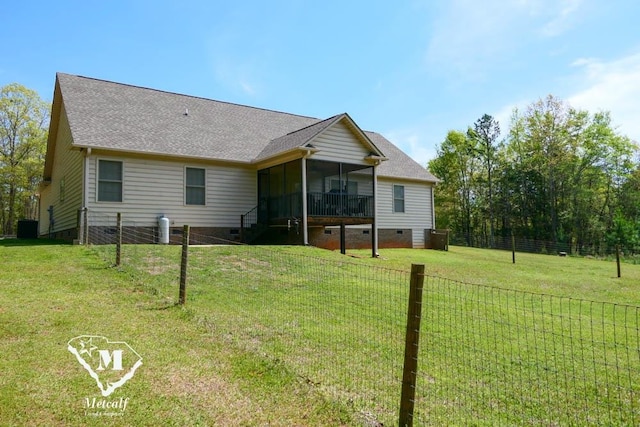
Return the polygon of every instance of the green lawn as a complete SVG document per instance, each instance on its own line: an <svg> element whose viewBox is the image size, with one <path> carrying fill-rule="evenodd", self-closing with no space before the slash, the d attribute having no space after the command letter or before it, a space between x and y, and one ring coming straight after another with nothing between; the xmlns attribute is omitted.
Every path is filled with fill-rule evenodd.
<svg viewBox="0 0 640 427"><path fill-rule="evenodd" d="M426 264L426 274L443 277L467 283L486 285L531 292L623 304L640 305L640 265L621 263L621 278L617 278L617 269L615 261L604 261L591 258L569 257L523 253L516 253L516 263L512 263L512 253L508 251L492 250L450 246L447 252L442 251L394 249L380 250L382 262L389 267L408 269L411 263ZM366 250L347 252L366 259L370 252ZM376 260L368 260L373 263L378 264Z"/></svg>
<svg viewBox="0 0 640 427"><path fill-rule="evenodd" d="M451 247L449 252L422 250L380 250L381 258L369 259L367 251L348 251L351 257L312 248L191 247L186 308L177 307L180 248L176 246L125 246L122 268L110 267L115 254L112 246L88 248L65 245L23 245L0 241L0 341L4 356L0 362L0 425L102 424L106 421L85 416L84 398L99 395L96 385L65 346L71 338L88 333L128 342L143 357L143 366L113 395L131 398L123 417L107 419L106 423L141 425L373 425L378 420L389 426L397 423L408 279L410 263L424 263L428 274L480 285L571 298L639 305L640 266L623 265L622 279L616 278L616 263L585 259L519 254L515 266L508 252ZM452 389L444 384L455 383L465 393L474 374L492 375L479 360L470 360L461 372L451 369L452 361L465 356L481 357L494 348L514 352L504 334L498 346L469 350L448 348L431 356L420 380L426 382L419 397L423 422L438 424L447 419L440 403ZM478 316L461 291L468 288L456 288L457 313L466 310ZM491 419L469 412L459 424L492 424ZM434 344L452 329L435 330L425 343ZM507 307L508 317L519 317L520 311ZM492 391L503 384L483 381ZM452 338L465 342L473 337L463 334ZM526 319L515 325L522 329L529 326ZM511 402L509 395L493 406ZM424 316L436 324L435 313ZM436 373L432 364L443 365ZM489 401L486 412L493 410Z"/></svg>
<svg viewBox="0 0 640 427"><path fill-rule="evenodd" d="M111 268L94 252L83 247L66 245L19 245L6 240L0 243L0 388L0 426L79 425L257 425L348 425L353 422L347 407L324 398L281 364L277 364L262 356L231 345L223 336L212 334L194 310L176 307L156 291L154 278L146 279L144 274L134 275ZM111 396L131 398L122 417L104 418L85 416L84 398L101 396L96 384L67 349L67 341L83 334L101 335L130 344L143 358L143 364L129 381Z"/></svg>

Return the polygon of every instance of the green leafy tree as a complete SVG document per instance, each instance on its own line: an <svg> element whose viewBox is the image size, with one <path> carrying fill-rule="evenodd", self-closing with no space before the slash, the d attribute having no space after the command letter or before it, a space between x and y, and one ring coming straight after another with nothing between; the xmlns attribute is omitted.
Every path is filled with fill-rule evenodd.
<svg viewBox="0 0 640 427"><path fill-rule="evenodd" d="M486 185L486 210L488 211L489 223L489 246L494 247L495 225L494 186L494 177L498 161L498 153L501 147L498 141L500 134L500 130L499 123L490 115L484 114L481 118L476 121L473 128L468 130L468 137L475 142L476 152L479 160L483 166L484 170Z"/></svg>
<svg viewBox="0 0 640 427"><path fill-rule="evenodd" d="M442 180L436 193L437 218L445 221L455 234L467 236L467 244L486 244L493 247L495 237L501 236L503 247L511 233L525 239L552 243L554 250L570 250L585 253L603 253L614 240L634 249L639 243L640 219L640 168L634 158L638 153L638 146L613 128L609 112L590 113L572 108L562 100L549 96L529 105L522 113L515 108L504 142L498 142L500 128L490 115L485 115L464 133L452 130L438 149L438 157L429 163L430 170Z"/></svg>
<svg viewBox="0 0 640 427"><path fill-rule="evenodd" d="M36 196L39 179L42 173L47 136L48 118L50 106L40 98L36 92L16 83L5 86L0 89L0 212L1 218L0 225L2 234L14 234L18 217L33 218L35 214Z"/></svg>
<svg viewBox="0 0 640 427"><path fill-rule="evenodd" d="M480 165L476 156L477 148L474 141L465 134L457 131L450 131L445 139L437 149L438 156L429 163L429 170L441 179L436 196L437 219L439 228L451 228L461 232L467 237L467 244L471 245L472 230L477 191L476 184Z"/></svg>

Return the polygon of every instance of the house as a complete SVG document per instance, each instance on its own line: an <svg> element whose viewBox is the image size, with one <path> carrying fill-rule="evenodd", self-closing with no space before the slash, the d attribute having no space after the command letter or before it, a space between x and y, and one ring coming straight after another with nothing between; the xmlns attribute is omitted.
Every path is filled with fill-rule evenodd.
<svg viewBox="0 0 640 427"><path fill-rule="evenodd" d="M323 120L67 74L57 73L40 202L39 235L75 240L82 217L78 210L87 208L89 228L109 227L118 212L136 227L150 231L150 236L157 236L160 217L169 219L172 240L179 240L178 232L186 223L199 233L224 239L272 243L309 244L326 248L371 247L374 253L378 247L425 247L425 230L434 229L433 189L437 179L380 134L362 130L348 114L340 114Z"/></svg>

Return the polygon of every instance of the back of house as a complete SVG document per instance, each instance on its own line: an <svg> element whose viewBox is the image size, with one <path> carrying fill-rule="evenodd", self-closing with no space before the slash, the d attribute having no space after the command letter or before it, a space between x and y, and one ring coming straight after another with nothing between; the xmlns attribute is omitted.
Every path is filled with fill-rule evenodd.
<svg viewBox="0 0 640 427"><path fill-rule="evenodd" d="M178 242L183 225L188 224L196 233L224 241L270 244L308 244L328 248L372 248L374 254L378 247L425 247L425 233L434 228L433 189L437 181L434 176L380 134L362 130L348 114L344 113L325 119L319 119L66 74L57 73L40 204L39 235L68 239L78 239L112 233L119 212L130 227L137 229L136 242L156 243L161 241L162 224L168 224L168 241Z"/></svg>

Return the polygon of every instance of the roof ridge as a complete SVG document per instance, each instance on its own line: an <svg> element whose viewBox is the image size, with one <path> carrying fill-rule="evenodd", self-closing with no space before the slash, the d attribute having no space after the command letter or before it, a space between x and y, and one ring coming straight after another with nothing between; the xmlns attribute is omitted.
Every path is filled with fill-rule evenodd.
<svg viewBox="0 0 640 427"><path fill-rule="evenodd" d="M274 140L278 139L300 132L304 130L318 125L325 122L333 120L340 116L342 116L346 113L341 113L322 120L318 119L319 121L316 122L295 130L288 133L284 135L274 139ZM301 116L304 117L306 116Z"/></svg>
<svg viewBox="0 0 640 427"><path fill-rule="evenodd" d="M291 113L267 108L258 107L232 102L203 97L165 90L152 88L133 84L117 82L98 78L71 74L62 72L58 72L55 74L96 81L97 82L107 83L116 85L162 93L169 95L173 95L213 102L256 110L260 110L273 113L310 119L319 120L319 118L305 115Z"/></svg>

